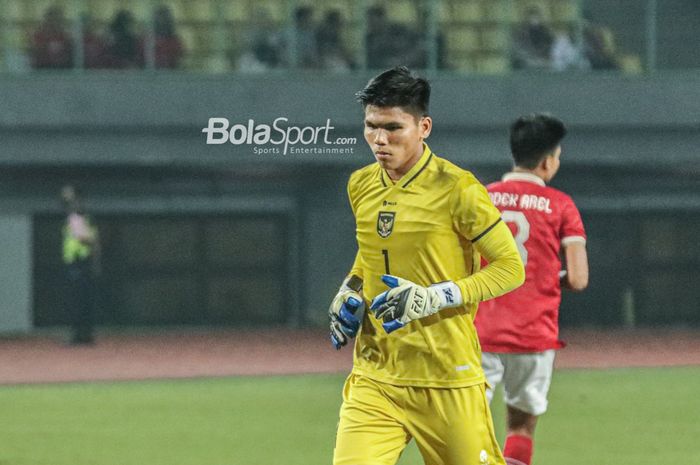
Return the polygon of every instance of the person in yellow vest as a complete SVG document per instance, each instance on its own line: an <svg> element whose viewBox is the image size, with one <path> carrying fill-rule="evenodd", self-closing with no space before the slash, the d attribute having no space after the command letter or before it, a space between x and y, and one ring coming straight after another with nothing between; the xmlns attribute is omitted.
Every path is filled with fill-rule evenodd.
<svg viewBox="0 0 700 465"><path fill-rule="evenodd" d="M69 312L72 330L71 344L94 344L94 314L96 287L95 279L99 268L99 242L98 231L96 227L82 209L79 193L73 185L65 185L61 191L61 196L66 212L66 219L63 229L63 260L66 270L68 285L68 292Z"/></svg>

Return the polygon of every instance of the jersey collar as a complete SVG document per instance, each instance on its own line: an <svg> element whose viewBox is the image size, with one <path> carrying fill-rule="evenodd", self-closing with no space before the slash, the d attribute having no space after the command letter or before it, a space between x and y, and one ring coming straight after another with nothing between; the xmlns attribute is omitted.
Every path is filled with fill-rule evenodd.
<svg viewBox="0 0 700 465"><path fill-rule="evenodd" d="M433 154L427 144L423 143L424 150L422 155L416 163L402 178L395 182L391 180L384 169L380 169L380 177L383 187L398 186L404 188L408 185L417 177L422 173L432 159Z"/></svg>
<svg viewBox="0 0 700 465"><path fill-rule="evenodd" d="M543 179L536 175L531 173L517 172L509 172L502 176L502 181L506 182L511 181L521 181L533 183L544 187L546 185Z"/></svg>

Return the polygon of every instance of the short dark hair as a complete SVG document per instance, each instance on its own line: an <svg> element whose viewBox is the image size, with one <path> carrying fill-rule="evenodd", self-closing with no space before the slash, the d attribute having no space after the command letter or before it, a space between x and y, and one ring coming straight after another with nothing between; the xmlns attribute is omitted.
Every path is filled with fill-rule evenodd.
<svg viewBox="0 0 700 465"><path fill-rule="evenodd" d="M400 66L383 72L370 80L365 88L355 94L357 100L365 108L369 105L381 107L400 107L418 118L428 115L431 88L428 80L415 76L406 66Z"/></svg>
<svg viewBox="0 0 700 465"><path fill-rule="evenodd" d="M517 119L510 127L510 142L511 152L516 165L528 169L533 169L560 144L561 140L565 137L567 130L562 121L548 114L530 114Z"/></svg>

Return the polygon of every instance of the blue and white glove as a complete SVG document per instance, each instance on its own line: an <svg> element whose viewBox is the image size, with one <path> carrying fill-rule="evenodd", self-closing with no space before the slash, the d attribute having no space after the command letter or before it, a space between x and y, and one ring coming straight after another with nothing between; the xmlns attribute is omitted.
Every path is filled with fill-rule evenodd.
<svg viewBox="0 0 700 465"><path fill-rule="evenodd" d="M364 300L360 293L362 286L361 280L353 275L345 281L329 307L330 331L330 336L333 346L338 350L349 342L349 340L355 337L361 325L365 307Z"/></svg>
<svg viewBox="0 0 700 465"><path fill-rule="evenodd" d="M424 287L407 280L391 275L383 275L382 280L390 289L380 294L374 298L370 307L377 319L382 319L384 330L389 333L401 328L413 320L419 319L433 314L444 308L457 307L463 304L462 296L458 286L452 280Z"/></svg>

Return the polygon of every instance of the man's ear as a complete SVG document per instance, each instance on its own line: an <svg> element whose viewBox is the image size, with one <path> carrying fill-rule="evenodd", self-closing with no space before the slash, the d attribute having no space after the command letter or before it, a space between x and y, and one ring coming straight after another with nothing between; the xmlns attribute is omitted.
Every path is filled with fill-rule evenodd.
<svg viewBox="0 0 700 465"><path fill-rule="evenodd" d="M419 125L421 126L421 130L422 138L426 140L429 136L431 132L432 128L432 119L430 116L426 116L420 119Z"/></svg>
<svg viewBox="0 0 700 465"><path fill-rule="evenodd" d="M546 171L549 171L552 167L554 162L554 158L552 154L547 154L540 162L540 168Z"/></svg>

